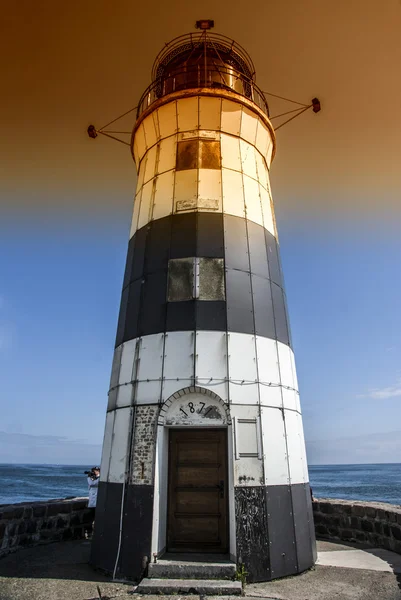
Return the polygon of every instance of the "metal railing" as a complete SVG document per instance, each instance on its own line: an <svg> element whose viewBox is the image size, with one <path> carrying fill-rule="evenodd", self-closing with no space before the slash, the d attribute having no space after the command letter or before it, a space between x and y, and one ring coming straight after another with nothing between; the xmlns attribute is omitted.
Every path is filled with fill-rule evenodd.
<svg viewBox="0 0 401 600"><path fill-rule="evenodd" d="M269 110L267 102L263 93L253 80L228 65L223 67L207 66L206 69L200 65L196 65L185 69L174 71L163 77L154 80L142 95L138 105L137 118L153 103L160 98L181 90L204 88L227 90L238 94L253 102L264 112L269 116Z"/></svg>

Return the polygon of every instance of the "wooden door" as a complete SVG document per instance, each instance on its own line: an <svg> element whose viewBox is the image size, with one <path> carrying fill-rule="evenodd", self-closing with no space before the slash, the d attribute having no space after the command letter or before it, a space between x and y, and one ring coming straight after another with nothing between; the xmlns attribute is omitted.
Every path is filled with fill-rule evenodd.
<svg viewBox="0 0 401 600"><path fill-rule="evenodd" d="M227 439L226 430L216 429L187 429L185 430L170 430L169 447L169 480L167 546L168 551L203 552L224 553L228 551L227 514Z"/></svg>

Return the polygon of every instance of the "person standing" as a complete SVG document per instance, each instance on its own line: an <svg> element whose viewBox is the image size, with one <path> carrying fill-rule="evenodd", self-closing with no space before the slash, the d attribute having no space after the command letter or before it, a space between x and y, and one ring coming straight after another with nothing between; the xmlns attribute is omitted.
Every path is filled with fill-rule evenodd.
<svg viewBox="0 0 401 600"><path fill-rule="evenodd" d="M88 500L88 507L91 511L90 520L90 524L87 529L85 537L88 539L92 536L94 527L95 512L97 500L98 484L99 486L100 468L98 467L93 467L91 471L88 474L87 480L88 484L89 499Z"/></svg>

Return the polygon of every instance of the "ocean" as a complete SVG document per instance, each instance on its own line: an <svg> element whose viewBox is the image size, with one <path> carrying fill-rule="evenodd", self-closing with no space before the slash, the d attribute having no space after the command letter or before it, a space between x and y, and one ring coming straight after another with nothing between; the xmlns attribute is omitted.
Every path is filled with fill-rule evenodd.
<svg viewBox="0 0 401 600"><path fill-rule="evenodd" d="M387 502L393 504L401 504L401 464L367 464L363 465L329 465L309 466L310 482L315 497L339 498L353 500L378 501ZM7 504L79 496L87 496L87 484L86 477L83 472L88 469L88 465L60 465L0 464L0 504Z"/></svg>

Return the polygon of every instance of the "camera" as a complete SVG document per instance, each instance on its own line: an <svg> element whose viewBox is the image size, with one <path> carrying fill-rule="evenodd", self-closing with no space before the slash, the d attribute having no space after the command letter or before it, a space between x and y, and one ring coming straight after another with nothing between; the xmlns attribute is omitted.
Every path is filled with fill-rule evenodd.
<svg viewBox="0 0 401 600"><path fill-rule="evenodd" d="M99 474L94 471L98 471L99 469L98 467L94 467L89 471L84 471L84 474L87 475L90 479L94 480L98 478L99 476Z"/></svg>

